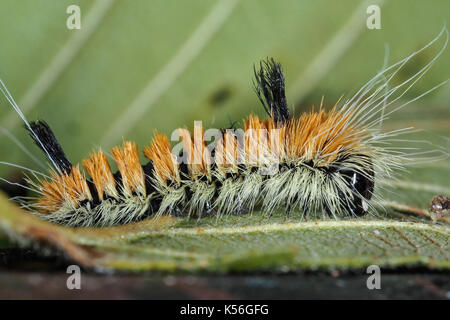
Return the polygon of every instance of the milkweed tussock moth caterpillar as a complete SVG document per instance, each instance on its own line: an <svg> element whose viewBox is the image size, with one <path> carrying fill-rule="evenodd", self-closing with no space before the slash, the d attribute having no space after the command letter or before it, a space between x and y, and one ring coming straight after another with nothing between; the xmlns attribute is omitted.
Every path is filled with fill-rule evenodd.
<svg viewBox="0 0 450 320"><path fill-rule="evenodd" d="M179 128L174 135L180 138L182 148L174 148L166 135L156 133L152 141L142 149L149 162L141 166L137 144L124 140L122 146L113 147L110 153L119 170L113 174L106 154L99 149L81 162L87 177L78 166L68 160L50 127L43 121L28 122L2 82L1 90L22 119L36 145L45 153L52 167L49 176L30 170L29 185L39 195L34 199L22 199L21 205L43 219L70 226L106 226L122 224L164 214L198 216L245 213L253 211L256 205L261 205L263 211L270 214L277 208L284 206L288 215L291 210L300 210L304 216L310 211L321 211L333 218L349 215L357 217L367 213L376 199L375 186L379 181L393 177L410 159L410 154L389 148L391 139L408 132L408 129L389 132L381 132L381 124L390 114L438 87L398 106L393 105L425 74L447 46L449 32L444 28L438 36L426 46L380 72L360 89L354 96L344 102L338 101L331 110L325 111L322 102L319 108L304 113L298 118L292 116L285 97L285 79L281 65L272 59L267 59L254 68L256 94L270 118L264 120L253 114L243 121L244 130L220 129L213 132L204 131L201 125L195 123L193 132ZM415 74L402 83L389 89L390 82L408 61L438 40L445 33L445 44L436 56ZM206 145L206 136L215 136L214 144Z"/></svg>

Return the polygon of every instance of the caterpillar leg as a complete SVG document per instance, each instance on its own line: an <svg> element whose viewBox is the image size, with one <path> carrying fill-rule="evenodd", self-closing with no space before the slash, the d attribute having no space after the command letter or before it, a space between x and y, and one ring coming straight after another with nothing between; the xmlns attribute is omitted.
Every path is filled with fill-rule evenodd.
<svg viewBox="0 0 450 320"><path fill-rule="evenodd" d="M168 214L174 217L184 217L188 216L188 214L182 210L179 206L175 206Z"/></svg>
<svg viewBox="0 0 450 320"><path fill-rule="evenodd" d="M213 208L213 207L209 201L207 201L205 205L205 207L203 211L199 214L199 218L200 218L217 215L217 210Z"/></svg>
<svg viewBox="0 0 450 320"><path fill-rule="evenodd" d="M301 218L302 222L304 219L306 222L307 218L307 215L309 208L308 204L304 204L302 207L302 214Z"/></svg>
<svg viewBox="0 0 450 320"><path fill-rule="evenodd" d="M286 206L286 218L289 218L289 216L291 209L291 205L288 203Z"/></svg>
<svg viewBox="0 0 450 320"><path fill-rule="evenodd" d="M249 213L249 208L243 203L241 198L239 194L238 197L237 195L240 204L236 208L232 213L234 215L241 215Z"/></svg>
<svg viewBox="0 0 450 320"><path fill-rule="evenodd" d="M322 204L325 211L329 217L329 218L334 219L335 217L332 212L330 208L326 202L324 201L322 201Z"/></svg>
<svg viewBox="0 0 450 320"><path fill-rule="evenodd" d="M240 206L234 210L232 214L235 215L243 215L249 213L249 208L243 205Z"/></svg>

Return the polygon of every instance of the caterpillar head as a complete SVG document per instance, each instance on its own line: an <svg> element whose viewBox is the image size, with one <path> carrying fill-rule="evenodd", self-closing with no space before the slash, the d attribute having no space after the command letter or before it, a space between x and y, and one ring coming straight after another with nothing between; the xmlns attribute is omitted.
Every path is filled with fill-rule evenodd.
<svg viewBox="0 0 450 320"><path fill-rule="evenodd" d="M346 196L344 192L340 191L339 194L340 200L343 207L349 214L359 216L366 214L369 208L368 202L372 197L374 189L374 181L375 175L371 159L367 156L363 155L355 155L353 161L348 161L343 165L338 168L337 172L341 177L345 184L346 189L350 191L353 197Z"/></svg>
<svg viewBox="0 0 450 320"><path fill-rule="evenodd" d="M353 199L346 198L341 196L341 201L349 213L359 216L364 215L369 209L367 200L368 201L371 199L374 188L373 171L371 172L373 176L369 177L356 171L347 170L340 172L343 177L348 187L351 191L353 195Z"/></svg>

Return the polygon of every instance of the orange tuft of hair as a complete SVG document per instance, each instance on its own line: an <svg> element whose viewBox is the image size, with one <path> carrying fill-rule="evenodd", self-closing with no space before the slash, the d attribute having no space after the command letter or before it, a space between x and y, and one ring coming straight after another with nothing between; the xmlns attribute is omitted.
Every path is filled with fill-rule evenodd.
<svg viewBox="0 0 450 320"><path fill-rule="evenodd" d="M334 108L328 112L321 110L317 112L312 111L308 113L304 113L300 118L291 120L287 126L286 142L288 156L295 157L304 157L307 159L318 159L320 163L326 165L335 160L340 152L358 147L361 140L365 135L362 130L354 126L349 125L349 121L351 117L350 113L345 115L340 111L336 111Z"/></svg>
<svg viewBox="0 0 450 320"><path fill-rule="evenodd" d="M110 167L109 163L105 154L101 150L96 153L90 154L90 157L83 160L82 163L83 167L86 171L91 177L98 193L99 199L103 201L104 193L110 196L117 196L115 185L115 180Z"/></svg>
<svg viewBox="0 0 450 320"><path fill-rule="evenodd" d="M69 202L70 206L76 206L80 201L87 200L92 200L92 196L91 194L85 178L78 166L74 166L69 174L60 175L54 172L51 173L51 181L41 181L41 190L43 194L37 201L37 206L40 210L41 213L52 213L58 211L65 202Z"/></svg>
<svg viewBox="0 0 450 320"><path fill-rule="evenodd" d="M245 156L246 161L251 164L257 164L260 158L272 157L279 158L285 155L289 158L294 159L303 158L309 160L316 160L318 165L327 165L335 160L340 152L358 148L360 141L367 135L360 128L349 124L351 117L351 113L344 114L334 108L328 112L322 110L305 113L298 119L291 119L282 125L277 125L272 118L263 121L253 114L244 122L245 134L244 138Z"/></svg>
<svg viewBox="0 0 450 320"><path fill-rule="evenodd" d="M248 163L253 164L260 164L261 159L279 160L283 156L285 147L286 133L287 125L277 125L273 119L263 120L259 119L259 117L255 115L250 115L248 119L244 121L244 127L245 131L244 138L245 158Z"/></svg>
<svg viewBox="0 0 450 320"><path fill-rule="evenodd" d="M137 146L135 142L125 141L123 143L123 148L117 146L112 148L111 152L114 159L121 174L123 186L125 191L130 195L134 192L138 192L142 195L145 195L145 175L142 166L141 166L139 154Z"/></svg>
<svg viewBox="0 0 450 320"><path fill-rule="evenodd" d="M156 133L154 138L149 145L144 148L144 154L146 158L150 159L153 163L154 170L156 175L158 179L165 183L169 180L172 181L179 181L179 176L178 167L174 158L170 142L167 136L159 133Z"/></svg>
<svg viewBox="0 0 450 320"><path fill-rule="evenodd" d="M215 152L215 162L219 168L225 169L226 168L231 168L236 173L238 168L237 165L238 165L239 145L236 137L231 130L226 130L222 138L218 140L216 145Z"/></svg>
<svg viewBox="0 0 450 320"><path fill-rule="evenodd" d="M204 131L201 125L195 124L194 125L193 139L190 133L187 129L178 129L178 132L182 140L183 145L188 157L188 166L192 175L195 177L198 176L205 176L210 177L211 159L210 153L203 138L204 136Z"/></svg>

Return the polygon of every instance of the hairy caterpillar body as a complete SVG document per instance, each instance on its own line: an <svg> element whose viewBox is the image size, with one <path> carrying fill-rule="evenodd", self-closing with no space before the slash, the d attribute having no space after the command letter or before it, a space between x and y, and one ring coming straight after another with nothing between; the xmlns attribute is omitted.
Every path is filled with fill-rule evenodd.
<svg viewBox="0 0 450 320"><path fill-rule="evenodd" d="M293 117L286 101L284 75L281 65L272 59L264 61L255 70L255 91L270 118L264 120L252 114L244 122L243 135L239 136L231 129L222 129L212 148L205 143L203 128L195 125L192 133L184 129L178 131L182 141L184 158L172 150L171 143L166 135L156 133L153 140L142 150L149 163L142 165L136 142L124 141L122 146L112 147L111 154L119 170L113 174L106 154L100 150L93 153L81 163L89 179L77 165L73 165L67 158L49 126L44 121L26 122L26 128L35 142L47 156L53 167L49 177L29 179L29 183L40 195L33 201L22 201L22 205L41 218L60 224L72 226L108 226L127 223L162 214L204 216L215 214L240 214L252 211L258 205L269 214L279 207L285 207L287 216L293 210L300 210L305 217L309 212L322 210L334 219L344 215L361 216L369 211L377 181L391 177L404 166L406 155L400 151L394 152L384 147L389 139L405 131L381 132L382 121L394 110L387 112L392 94L403 89L402 95L425 73L440 53L428 65L402 84L390 90L386 85L404 64L425 47L390 67L383 70L361 88L356 95L339 106L340 100L330 111L325 111L321 104L319 109L304 113L299 117ZM428 46L440 37L444 30Z"/></svg>
<svg viewBox="0 0 450 320"><path fill-rule="evenodd" d="M170 142L167 136L158 133L144 150L144 156L150 160L145 166L140 165L138 147L134 142L124 141L123 146L112 148L111 153L119 171L113 175L106 155L101 151L95 152L81 163L91 179L85 177L78 166L73 166L66 157L49 126L43 120L30 123L30 135L58 168L60 172L53 172L51 180L40 181L40 191L44 194L33 204L40 217L62 224L82 226L103 226L140 220L151 215L171 214L180 215L186 214L202 216L213 214L241 213L251 211L257 203L261 203L264 211L269 212L282 205L286 206L286 212L300 207L304 215L310 210L323 208L332 218L346 212L357 217L368 211L368 202L372 197L375 176L383 176L398 164L395 158L381 152L367 141L368 129L357 123L356 110L339 110L335 108L327 112L322 109L303 114L299 119L292 118L286 102L284 90L284 76L280 64L270 59L260 65L259 71L255 71L257 94L270 118L264 121L253 115L244 121L244 135L242 144L231 130L223 130L223 136L217 143L213 152L209 152L201 136L196 142L195 135L202 128L194 128L194 138L188 131L180 130L188 161L179 165L173 153ZM274 163L280 166L275 174L262 174L260 168ZM262 128L267 134L265 143L260 144ZM386 159L392 165L387 168Z"/></svg>

